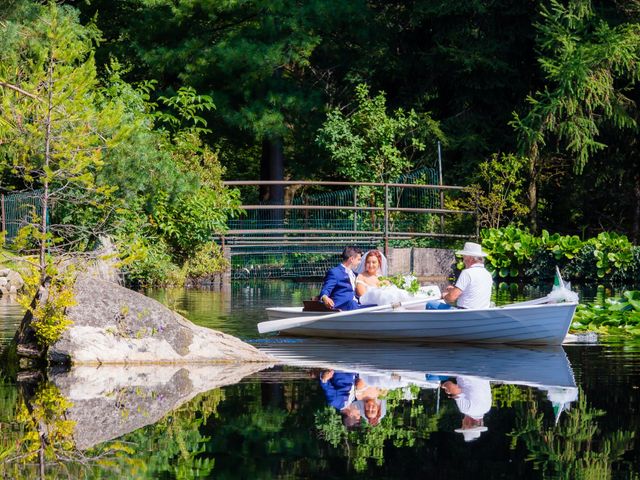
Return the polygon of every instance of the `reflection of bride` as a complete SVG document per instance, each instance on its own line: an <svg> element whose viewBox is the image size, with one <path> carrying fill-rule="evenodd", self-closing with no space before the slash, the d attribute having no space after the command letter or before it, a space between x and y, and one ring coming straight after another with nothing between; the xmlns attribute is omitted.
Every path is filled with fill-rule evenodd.
<svg viewBox="0 0 640 480"><path fill-rule="evenodd" d="M387 275L387 261L383 254L377 250L370 250L364 255L364 259L356 271L358 275L355 282L356 295L360 298L361 305L383 305L395 302L404 301L411 299L411 295L406 291L388 283L381 284L379 277Z"/></svg>

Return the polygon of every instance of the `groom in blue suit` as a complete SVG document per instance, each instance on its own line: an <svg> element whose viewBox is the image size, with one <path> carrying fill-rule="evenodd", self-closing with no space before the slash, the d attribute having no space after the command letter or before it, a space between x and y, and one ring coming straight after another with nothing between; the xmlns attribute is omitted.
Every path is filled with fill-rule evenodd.
<svg viewBox="0 0 640 480"><path fill-rule="evenodd" d="M342 257L342 263L328 271L324 279L323 285L320 294L320 299L327 308L342 310L353 310L360 307L355 298L355 273L352 271L357 268L361 261L362 256L362 252L359 248L353 247L347 247L343 250Z"/></svg>

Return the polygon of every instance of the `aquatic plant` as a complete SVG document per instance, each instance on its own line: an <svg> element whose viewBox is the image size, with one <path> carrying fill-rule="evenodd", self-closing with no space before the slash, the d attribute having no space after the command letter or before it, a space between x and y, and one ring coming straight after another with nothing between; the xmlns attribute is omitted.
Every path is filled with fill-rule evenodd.
<svg viewBox="0 0 640 480"><path fill-rule="evenodd" d="M595 331L602 334L628 334L636 336L640 336L640 291L625 291L621 297L617 298L609 298L600 303L584 305L582 304L578 306L571 329L575 331Z"/></svg>
<svg viewBox="0 0 640 480"><path fill-rule="evenodd" d="M592 281L636 282L640 271L640 248L633 246L626 236L611 232L602 232L595 237L583 241L576 235L549 234L545 229L539 236L532 235L528 230L511 225L500 229L485 229L481 231L482 249L488 253L486 267L500 278L515 277L552 277L556 266L560 267L568 278ZM460 261L458 268L463 268Z"/></svg>

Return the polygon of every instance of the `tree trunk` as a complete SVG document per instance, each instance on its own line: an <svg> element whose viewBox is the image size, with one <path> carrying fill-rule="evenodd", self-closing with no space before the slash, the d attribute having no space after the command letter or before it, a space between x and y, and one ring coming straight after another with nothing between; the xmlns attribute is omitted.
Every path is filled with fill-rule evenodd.
<svg viewBox="0 0 640 480"><path fill-rule="evenodd" d="M274 137L263 139L261 162L261 180L284 180L284 158L282 140L280 137ZM261 189L261 200L270 204L280 205L284 203L284 185L270 185ZM284 217L284 210L271 210L269 217L275 223L281 223Z"/></svg>
<svg viewBox="0 0 640 480"><path fill-rule="evenodd" d="M634 178L634 190L635 208L633 217L632 234L632 243L637 244L640 239L640 174L636 174Z"/></svg>
<svg viewBox="0 0 640 480"><path fill-rule="evenodd" d="M44 176L42 202L41 206L42 210L42 217L40 220L40 253L39 257L40 269L40 280L42 284L46 276L46 249L48 241L47 238L47 219L49 212L49 181L47 177L47 171L50 163L51 155L51 128L53 104L53 52L50 53L48 72L48 83L47 88L48 92L47 101L47 113L45 123L45 145L44 166L45 172Z"/></svg>
<svg viewBox="0 0 640 480"><path fill-rule="evenodd" d="M265 181L270 180L270 169L269 146L269 142L265 139L262 143L262 150L260 164L260 179ZM260 190L259 194L261 202L268 202L270 197L270 187L267 185L260 185Z"/></svg>
<svg viewBox="0 0 640 480"><path fill-rule="evenodd" d="M531 150L529 156L529 183L528 190L530 227L533 234L537 234L538 230L538 221L537 206L538 202L537 187L537 165L538 157L537 148L535 145Z"/></svg>

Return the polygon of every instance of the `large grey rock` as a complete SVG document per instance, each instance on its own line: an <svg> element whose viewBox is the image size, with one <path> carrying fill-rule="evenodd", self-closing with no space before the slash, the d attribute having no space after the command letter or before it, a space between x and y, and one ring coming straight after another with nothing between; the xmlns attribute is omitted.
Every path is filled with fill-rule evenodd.
<svg viewBox="0 0 640 480"><path fill-rule="evenodd" d="M66 418L75 422L73 436L76 448L84 450L156 422L200 393L238 382L244 377L272 365L252 363L230 363L216 365L156 366L128 366L75 367L64 373L50 373L49 377L67 400L73 404L66 413Z"/></svg>
<svg viewBox="0 0 640 480"><path fill-rule="evenodd" d="M24 282L21 276L18 272L8 269L0 269L0 295L13 295L24 286Z"/></svg>
<svg viewBox="0 0 640 480"><path fill-rule="evenodd" d="M251 362L269 362L272 358L232 336L213 330L197 326L153 299L110 282L97 279L87 275L79 275L74 290L77 305L69 308L66 312L73 323L56 343L49 347L48 358L51 363L94 364L116 364L226 362L244 361Z"/></svg>
<svg viewBox="0 0 640 480"><path fill-rule="evenodd" d="M10 285L15 287L18 291L20 289L24 286L24 282L21 276L18 272L14 271L10 271L6 277Z"/></svg>

